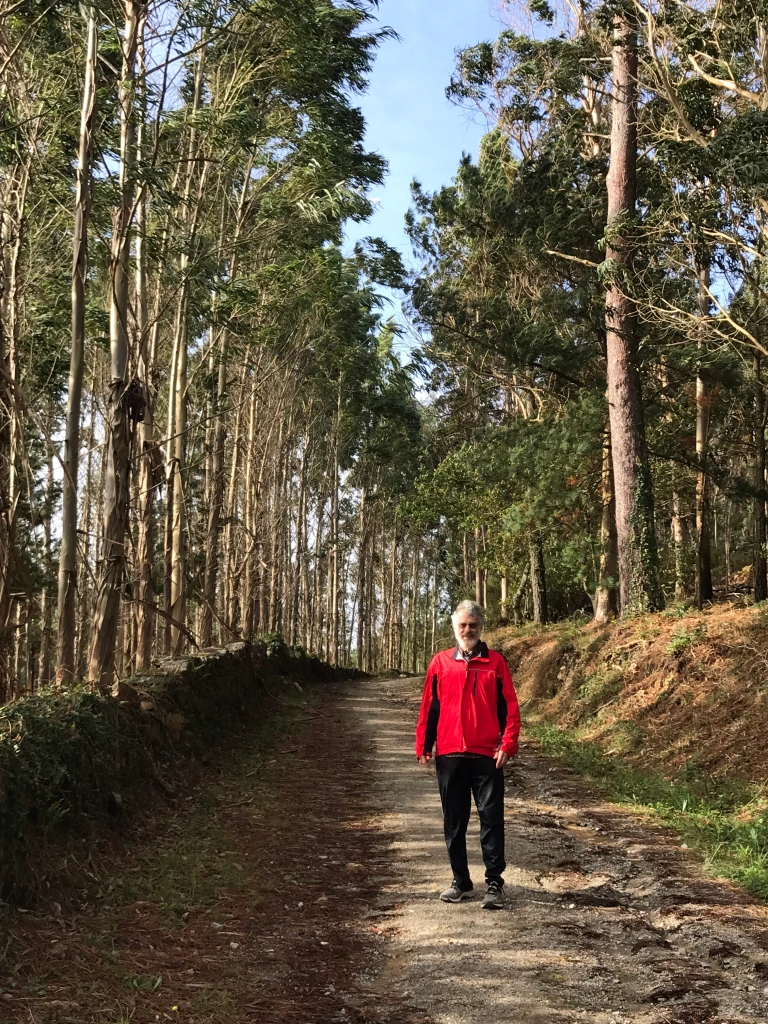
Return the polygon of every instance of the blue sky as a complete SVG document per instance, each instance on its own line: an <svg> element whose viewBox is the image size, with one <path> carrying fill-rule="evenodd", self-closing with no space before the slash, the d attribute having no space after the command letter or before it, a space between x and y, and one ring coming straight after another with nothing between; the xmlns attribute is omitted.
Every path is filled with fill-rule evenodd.
<svg viewBox="0 0 768 1024"><path fill-rule="evenodd" d="M376 214L364 225L350 225L347 236L349 243L368 235L378 235L400 250L408 265L412 254L402 223L409 205L411 180L416 178L430 191L450 182L463 151L476 155L480 138L485 128L465 111L450 104L444 95L454 67L454 51L482 40L494 40L502 27L495 0L381 0L378 17L381 24L392 27L401 38L383 43L378 52L368 91L358 101L367 122L366 146L388 160L389 173L384 185L371 193L378 201Z"/></svg>

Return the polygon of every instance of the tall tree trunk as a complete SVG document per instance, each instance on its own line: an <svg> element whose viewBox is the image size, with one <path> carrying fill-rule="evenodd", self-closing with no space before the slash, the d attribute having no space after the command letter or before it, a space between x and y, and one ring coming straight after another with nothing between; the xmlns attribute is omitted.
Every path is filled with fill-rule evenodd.
<svg viewBox="0 0 768 1024"><path fill-rule="evenodd" d="M762 378L762 356L756 352L753 361L755 382L754 417L754 434L755 454L753 479L755 491L753 502L754 541L753 570L754 601L764 601L768 596L768 574L766 560L766 445L765 441L766 409L764 386Z"/></svg>
<svg viewBox="0 0 768 1024"><path fill-rule="evenodd" d="M190 284L189 279L190 250L196 236L208 165L205 161L199 177L196 203L191 203L193 178L197 163L197 140L196 117L202 98L206 50L205 43L198 49L195 71L192 113L186 157L187 167L183 197L184 222L187 236L179 261L180 285L176 316L174 348L176 352L175 376L171 379L169 399L173 408L173 426L169 442L171 453L172 494L170 500L171 512L169 613L172 620L170 642L173 652L178 655L182 651L185 639L186 601L186 527L187 475L186 460L187 430L187 390L189 303Z"/></svg>
<svg viewBox="0 0 768 1024"><path fill-rule="evenodd" d="M696 391L696 450L698 467L697 472L696 501L697 556L696 569L696 604L699 609L713 598L711 566L710 513L709 446L709 425L711 410L711 384L707 375L702 371L700 362L697 376ZM710 313L709 287L710 271L708 265L699 271L698 294L699 314L702 322L698 344L700 354L704 348L704 333Z"/></svg>
<svg viewBox="0 0 768 1024"><path fill-rule="evenodd" d="M314 594L313 639L309 646L312 651L322 657L323 645L323 636L322 567L322 554L323 520L327 498L326 493L322 492L317 503L317 515L315 531L315 541L313 574Z"/></svg>
<svg viewBox="0 0 768 1024"><path fill-rule="evenodd" d="M155 399L153 379L157 356L158 332L155 325L149 330L147 311L148 303L145 235L148 227L148 197L146 184L142 184L137 204L137 224L135 248L135 309L137 346L139 353L138 375L146 400L144 418L139 427L139 475L138 492L139 526L136 555L138 577L136 619L136 672L147 671L151 666L155 620L154 607L155 593L153 565L155 537L155 495L161 480L162 459L156 438L154 421ZM141 161L143 157L147 99L146 70L144 39L145 13L139 28L140 107L141 111L137 142L137 157Z"/></svg>
<svg viewBox="0 0 768 1024"><path fill-rule="evenodd" d="M482 587L482 570L480 566L479 545L479 528L475 526L474 535L474 555L475 577L475 600L477 604L482 606L483 602Z"/></svg>
<svg viewBox="0 0 768 1024"><path fill-rule="evenodd" d="M681 510L681 501L679 491L673 491L671 529L673 541L675 570L675 583L674 596L676 601L683 601L686 597L686 534L684 522Z"/></svg>
<svg viewBox="0 0 768 1024"><path fill-rule="evenodd" d="M85 361L85 294L88 262L87 255L88 226L91 202L91 173L93 154L93 133L96 99L96 69L98 57L98 34L95 8L91 5L88 10L86 64L85 68L76 177L71 290L71 349L63 461L62 512L58 589L58 632L56 682L58 686L67 686L73 681L75 674L76 602L77 582L77 505L81 407Z"/></svg>
<svg viewBox="0 0 768 1024"><path fill-rule="evenodd" d="M499 623L503 625L508 622L508 578L505 570L500 579L500 592L499 615Z"/></svg>
<svg viewBox="0 0 768 1024"><path fill-rule="evenodd" d="M172 477L170 559L170 594L169 613L172 621L170 643L171 649L176 656L181 653L184 640L183 628L186 617L186 592L185 579L186 557L186 488L187 482L186 461L187 406L188 329L187 287L182 283L177 314L178 347L175 379L171 382L174 413L173 433L170 447L172 454ZM186 276L186 254L182 254L182 274Z"/></svg>
<svg viewBox="0 0 768 1024"><path fill-rule="evenodd" d="M307 491L308 447L309 443L307 438L302 451L299 473L296 524L295 569L293 583L291 604L292 608L291 617L291 627L289 641L294 646L300 643L301 633L301 624L303 612L302 597L305 580L304 572L306 544L306 515Z"/></svg>
<svg viewBox="0 0 768 1024"><path fill-rule="evenodd" d="M163 558L163 604L165 615L163 625L163 641L162 648L165 654L170 654L172 649L171 587L172 565L172 542L173 534L174 494L177 475L173 452L175 425L175 383L177 378L178 348L180 341L180 332L174 328L174 338L169 379L166 438L167 450Z"/></svg>
<svg viewBox="0 0 768 1024"><path fill-rule="evenodd" d="M365 623L365 663L361 666L365 671L372 672L378 664L377 659L379 655L374 631L377 625L377 601L375 567L376 562L377 529L378 521L374 516L371 523L371 534L369 547L370 555L367 568L367 605ZM382 571L385 563L384 554L385 535L382 529L381 536L382 551L379 563ZM380 576L380 587L383 597L383 576Z"/></svg>
<svg viewBox="0 0 768 1024"><path fill-rule="evenodd" d="M332 484L332 559L330 576L331 640L329 656L332 664L336 666L339 664L339 490L339 456L341 417L340 397L339 404L335 437L334 442L334 454Z"/></svg>
<svg viewBox="0 0 768 1024"><path fill-rule="evenodd" d="M431 608L431 622L430 645L429 654L425 656L427 661L435 653L436 639L437 608L438 604L437 573L435 570L434 584Z"/></svg>
<svg viewBox="0 0 768 1024"><path fill-rule="evenodd" d="M530 569L533 604L533 618L535 623L544 624L548 622L548 612L545 569L542 532L536 529L531 535L529 543L530 559Z"/></svg>
<svg viewBox="0 0 768 1024"><path fill-rule="evenodd" d="M16 518L20 494L18 483L17 464L22 429L17 391L20 380L19 351L21 282L20 277L22 240L24 235L31 160L35 145L30 141L29 156L24 164L13 168L3 185L0 234L0 369L3 373L0 388L0 702L11 697L18 678L19 627L12 624L13 611L22 612L12 597L14 579L27 576L22 556L16 545Z"/></svg>
<svg viewBox="0 0 768 1024"><path fill-rule="evenodd" d="M9 353L12 343L9 335L12 329L8 314L9 298L11 287L10 262L10 247L12 243L12 227L10 213L6 206L2 211L0 243L0 705L10 699L11 671L10 662L11 642L13 536L15 510L10 489L11 422L16 393L11 376Z"/></svg>
<svg viewBox="0 0 768 1024"><path fill-rule="evenodd" d="M145 4L139 0L124 0L125 28L121 38L122 70L119 98L121 129L119 182L120 202L113 215L111 260L110 347L110 377L107 401L105 452L106 464L103 557L102 573L98 587L87 678L92 685L103 689L111 685L114 673L115 648L125 556L125 541L128 523L129 481L129 455L133 423L143 415L143 399L139 385L128 388L128 294L130 243L134 193L134 84L139 25Z"/></svg>
<svg viewBox="0 0 768 1024"><path fill-rule="evenodd" d="M731 501L727 498L725 499L724 528L724 545L725 597L727 601L730 595L731 577L731 545L732 541L731 534Z"/></svg>
<svg viewBox="0 0 768 1024"><path fill-rule="evenodd" d="M647 454L637 357L636 320L635 304L629 294L633 257L633 240L619 234L622 223L635 215L637 144L637 69L636 28L633 12L615 15L612 54L612 113L610 167L607 179L608 204L606 261L614 266L606 297L606 344L609 405L615 494L621 612L624 616L638 610L656 610L664 606L658 570L651 477Z"/></svg>
<svg viewBox="0 0 768 1024"><path fill-rule="evenodd" d="M358 595L357 640L356 663L357 668L363 670L366 658L366 625L368 606L368 596L367 591L368 575L367 556L368 544L366 516L366 506L367 492L364 486L361 492L359 520L358 573L358 584L357 589Z"/></svg>
<svg viewBox="0 0 768 1024"><path fill-rule="evenodd" d="M80 524L83 537L82 557L79 572L79 592L78 611L79 627L77 633L76 656L76 673L84 678L87 670L87 653L90 641L90 634L89 630L93 571L91 554L94 546L92 537L94 489L93 485L94 445L96 429L96 391L97 371L100 361L95 356L91 373L89 421L86 446L85 484L83 494Z"/></svg>
<svg viewBox="0 0 768 1024"><path fill-rule="evenodd" d="M418 610L419 576L418 569L419 547L418 539L414 538L411 569L410 604L410 619L409 628L410 636L411 674L415 676L417 671L417 630Z"/></svg>
<svg viewBox="0 0 768 1024"><path fill-rule="evenodd" d="M309 531L308 527L309 513L309 493L307 489L302 506L302 513L300 527L302 538L301 548L303 557L300 562L300 613L299 618L300 634L304 648L308 651L311 645L311 626L313 613L309 581L309 560L310 554L308 545ZM309 461L309 439L308 437L302 467L307 472Z"/></svg>
<svg viewBox="0 0 768 1024"><path fill-rule="evenodd" d="M256 568L259 553L256 542L257 515L255 506L258 500L256 491L260 491L261 479L255 487L253 469L256 456L255 443L257 396L256 380L253 380L249 408L249 419L246 472L244 486L244 496L243 517L246 534L245 538L246 550L244 569L243 592L241 612L241 634L248 642L253 638L254 628L254 610L258 596L255 592ZM273 630L273 625L270 621L269 630Z"/></svg>
<svg viewBox="0 0 768 1024"><path fill-rule="evenodd" d="M523 625L523 617L522 604L528 579L530 572L530 563L524 566L523 572L519 583L512 600L512 605L513 621L514 625L519 626Z"/></svg>
<svg viewBox="0 0 768 1024"><path fill-rule="evenodd" d="M387 607L388 605L387 618L388 627L386 664L386 668L395 668L396 650L396 640L395 636L397 624L397 611L395 603L397 572L397 549L398 545L397 520L397 509L394 519L390 559L390 574Z"/></svg>
<svg viewBox="0 0 768 1024"><path fill-rule="evenodd" d="M231 462L226 504L223 552L224 576L225 585L223 617L231 637L238 637L237 620L237 601L238 583L234 569L236 540L235 529L238 484L241 475L240 466L242 424L244 403L243 396L248 370L247 363L244 363L237 393L239 397L235 419L235 425L233 433Z"/></svg>
<svg viewBox="0 0 768 1024"><path fill-rule="evenodd" d="M52 658L54 650L53 635L53 605L51 597L50 575L52 570L51 559L51 523L54 500L54 476L53 453L49 444L47 456L47 466L46 513L44 525L45 572L46 582L41 595L41 610L42 630L39 665L37 679L40 686L47 686L51 681ZM54 411L50 410L48 420L48 437L52 432ZM73 638L73 657L74 655L74 636Z"/></svg>
<svg viewBox="0 0 768 1024"><path fill-rule="evenodd" d="M600 576L594 602L595 611L594 616L596 623L606 623L618 615L618 560L615 512L615 500L613 483L610 432L609 428L603 442L601 483L602 497L602 513L600 538L601 547L599 572Z"/></svg>
<svg viewBox="0 0 768 1024"><path fill-rule="evenodd" d="M204 601L202 611L200 644L204 647L210 646L212 639L212 623L218 585L221 511L224 494L224 450L226 439L226 419L227 375L229 352L229 330L226 324L222 327L218 347L218 366L215 404L212 413L214 420L210 472L210 488L205 550L204 589ZM238 278L239 244L247 206L247 197L250 186L253 161L253 156L248 162L238 205L227 278L230 284Z"/></svg>

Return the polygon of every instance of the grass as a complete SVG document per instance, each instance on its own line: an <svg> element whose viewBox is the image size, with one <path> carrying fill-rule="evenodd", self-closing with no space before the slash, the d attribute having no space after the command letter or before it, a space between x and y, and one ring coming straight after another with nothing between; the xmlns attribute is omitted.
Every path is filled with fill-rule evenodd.
<svg viewBox="0 0 768 1024"><path fill-rule="evenodd" d="M612 801L652 814L661 822L672 827L690 848L695 849L703 855L705 867L710 873L735 882L760 899L768 901L768 801L762 788L726 779L715 778L701 771L693 760L689 763L684 774L671 781L658 774L642 772L617 757L606 754L594 744L578 739L571 732L546 724L526 723L527 733L539 742L545 753L558 759L574 771L596 783L602 794Z"/></svg>

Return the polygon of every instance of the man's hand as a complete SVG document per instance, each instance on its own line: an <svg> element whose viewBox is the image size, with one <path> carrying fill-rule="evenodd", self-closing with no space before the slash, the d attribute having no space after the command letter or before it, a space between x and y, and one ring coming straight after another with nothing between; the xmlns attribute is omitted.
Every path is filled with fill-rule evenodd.
<svg viewBox="0 0 768 1024"><path fill-rule="evenodd" d="M425 765L429 763L431 760L432 755L429 753L421 755L418 756L418 762Z"/></svg>
<svg viewBox="0 0 768 1024"><path fill-rule="evenodd" d="M498 769L502 768L508 761L510 755L502 750L499 750L496 754L496 758L495 762Z"/></svg>

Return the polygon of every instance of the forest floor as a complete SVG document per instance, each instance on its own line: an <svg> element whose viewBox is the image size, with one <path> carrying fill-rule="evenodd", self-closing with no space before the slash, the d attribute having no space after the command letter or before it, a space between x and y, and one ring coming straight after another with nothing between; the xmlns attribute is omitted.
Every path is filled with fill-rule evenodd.
<svg viewBox="0 0 768 1024"><path fill-rule="evenodd" d="M768 1021L768 909L727 883L707 879L674 834L599 799L582 781L527 741L507 770L507 904L501 912L482 911L478 899L448 906L436 894L449 880L433 769L416 765L411 742L421 681L376 680L315 688L281 707L279 737L233 741L188 788L125 826L93 858L80 890L22 911L4 906L0 912L0 1023L8 1024L136 1024L171 1020L183 1024L553 1024L731 1024ZM483 891L477 823L473 815L469 843L476 888Z"/></svg>

